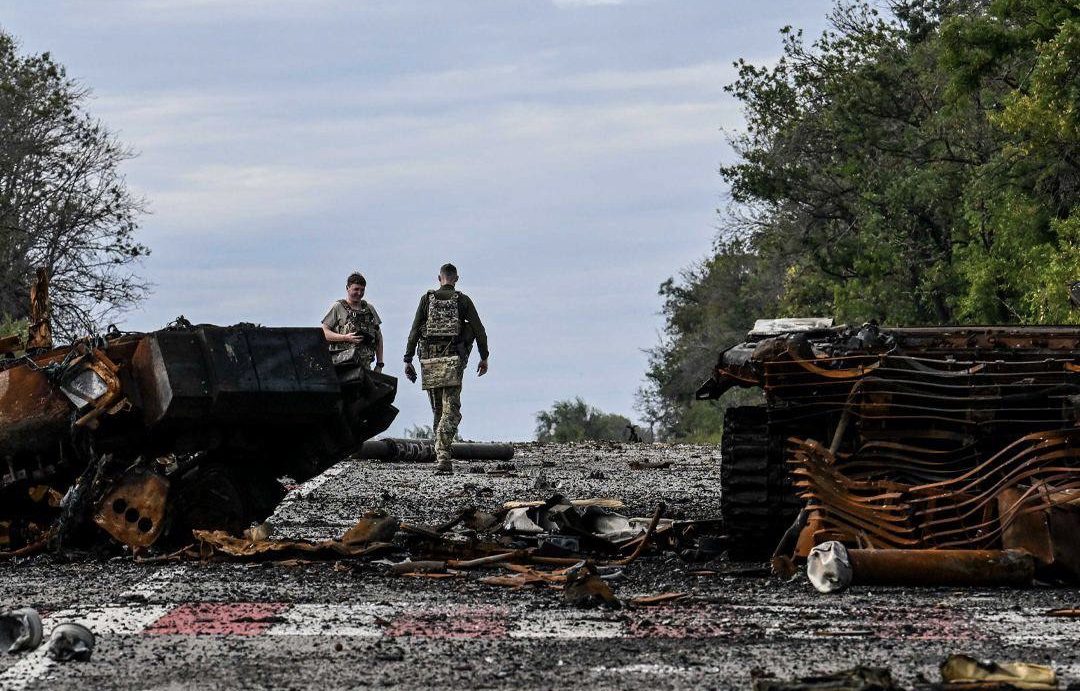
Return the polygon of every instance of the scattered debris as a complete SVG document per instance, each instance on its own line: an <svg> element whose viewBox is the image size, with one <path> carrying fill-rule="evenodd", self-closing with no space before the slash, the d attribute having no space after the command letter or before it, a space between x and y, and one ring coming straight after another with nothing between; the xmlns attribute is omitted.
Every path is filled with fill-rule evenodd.
<svg viewBox="0 0 1080 691"><path fill-rule="evenodd" d="M620 608L621 604L614 594L610 587L602 578L594 565L587 562L566 571L566 583L563 591L566 602L574 606L582 608L588 608L602 605L615 608Z"/></svg>
<svg viewBox="0 0 1080 691"><path fill-rule="evenodd" d="M385 553L397 549L393 544L386 542L371 542L335 540L316 542L301 540L256 540L234 537L223 531L207 531L197 530L192 532L197 542L196 556L206 559L214 555L227 557L265 559L279 561L295 558L329 560L338 560L342 557L362 557Z"/></svg>
<svg viewBox="0 0 1080 691"><path fill-rule="evenodd" d="M77 661L89 661L95 645L95 638L92 632L86 627L77 623L61 623L55 627L45 647L45 654L51 659L58 662Z"/></svg>
<svg viewBox="0 0 1080 691"><path fill-rule="evenodd" d="M1054 689L1058 687L1056 675L1053 669L1047 666L1020 662L1007 662L999 663L987 660L978 660L967 655L955 654L949 656L941 666L941 675L944 682L952 684L997 683L1030 689Z"/></svg>
<svg viewBox="0 0 1080 691"><path fill-rule="evenodd" d="M41 618L38 612L31 608L22 608L0 613L0 649L12 654L35 649L41 644L43 636L43 627Z"/></svg>

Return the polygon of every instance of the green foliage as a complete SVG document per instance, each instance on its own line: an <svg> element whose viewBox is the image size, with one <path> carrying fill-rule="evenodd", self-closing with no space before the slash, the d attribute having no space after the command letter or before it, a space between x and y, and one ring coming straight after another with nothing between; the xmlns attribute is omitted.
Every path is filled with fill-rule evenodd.
<svg viewBox="0 0 1080 691"><path fill-rule="evenodd" d="M572 400L555 401L551 409L536 413L536 440L543 442L568 442L592 440L599 441L609 440L614 441L625 440L629 433L627 427L631 424L629 419L621 415L605 413L595 407L587 405L582 398L578 397Z"/></svg>
<svg viewBox="0 0 1080 691"><path fill-rule="evenodd" d="M405 429L403 433L404 438L411 439L435 439L431 425L415 424Z"/></svg>
<svg viewBox="0 0 1080 691"><path fill-rule="evenodd" d="M782 57L770 67L737 62L738 78L727 89L744 105L745 127L731 139L738 159L720 170L733 198L713 257L662 286L667 324L666 336L653 352L640 406L670 437L689 438L711 417L688 404L695 382L706 377L712 360L723 347L741 339L755 316L830 316L856 324L873 318L888 324L1075 322L1079 314L1067 301L1067 285L1080 275L1080 5L1053 0L893 0L883 15L869 3L839 1L830 16L831 28L810 44L790 27L781 31Z"/></svg>
<svg viewBox="0 0 1080 691"><path fill-rule="evenodd" d="M14 319L7 315L0 315L0 338L4 338L12 336L26 336L28 325L26 319Z"/></svg>
<svg viewBox="0 0 1080 691"><path fill-rule="evenodd" d="M49 54L21 55L15 40L0 29L0 312L24 318L28 312L29 283L35 267L46 267L51 277L52 322L54 332L61 337L79 336L140 299L148 287L132 273L132 265L149 251L134 239L137 218L143 211L143 202L129 192L118 166L133 154L84 109L89 92L70 77Z"/></svg>

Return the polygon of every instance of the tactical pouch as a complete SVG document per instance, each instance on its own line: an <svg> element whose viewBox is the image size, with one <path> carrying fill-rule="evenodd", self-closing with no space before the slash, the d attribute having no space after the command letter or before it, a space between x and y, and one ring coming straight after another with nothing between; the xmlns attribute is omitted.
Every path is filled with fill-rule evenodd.
<svg viewBox="0 0 1080 691"><path fill-rule="evenodd" d="M428 390L462 385L462 365L460 356L454 355L429 358L421 358L419 361L421 369L421 385L423 390Z"/></svg>
<svg viewBox="0 0 1080 691"><path fill-rule="evenodd" d="M355 362L359 362L359 358L358 349L355 347L350 347L345 349L331 352L331 357L333 365L340 365Z"/></svg>

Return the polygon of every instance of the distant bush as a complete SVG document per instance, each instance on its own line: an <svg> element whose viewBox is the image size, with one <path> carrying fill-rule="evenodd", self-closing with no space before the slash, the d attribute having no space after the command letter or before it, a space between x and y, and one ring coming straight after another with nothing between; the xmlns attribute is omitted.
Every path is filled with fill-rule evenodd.
<svg viewBox="0 0 1080 691"><path fill-rule="evenodd" d="M595 407L587 405L580 396L572 400L556 401L550 410L541 411L536 414L536 440L543 442L566 442L592 440L602 440L618 441L627 439L631 422L626 416L606 413Z"/></svg>

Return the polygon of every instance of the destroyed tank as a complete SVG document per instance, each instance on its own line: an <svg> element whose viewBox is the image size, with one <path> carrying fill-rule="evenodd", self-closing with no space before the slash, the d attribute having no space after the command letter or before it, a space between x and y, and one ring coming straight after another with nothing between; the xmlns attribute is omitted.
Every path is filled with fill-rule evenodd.
<svg viewBox="0 0 1080 691"><path fill-rule="evenodd" d="M831 319L758 320L745 341L723 351L711 376L696 393L697 399L716 399L733 387L758 388L764 391L765 405L727 408L721 445L721 510L733 558L766 558L783 539L776 553L804 556L813 545L834 538L856 545L891 548L920 547L999 548L1018 517L1074 501L1080 493L1080 433L1080 328L1068 326L960 326L885 328L872 323L859 326L834 325Z"/></svg>
<svg viewBox="0 0 1080 691"><path fill-rule="evenodd" d="M321 329L198 325L180 324L153 333L110 333L57 348L30 348L27 355L0 359L0 548L32 550L48 538L56 545L84 542L103 531L133 548L190 539L192 528L222 529L237 533L271 513L285 493L280 477L300 482L316 475L389 427L395 416L396 379L355 365L333 365Z"/></svg>

